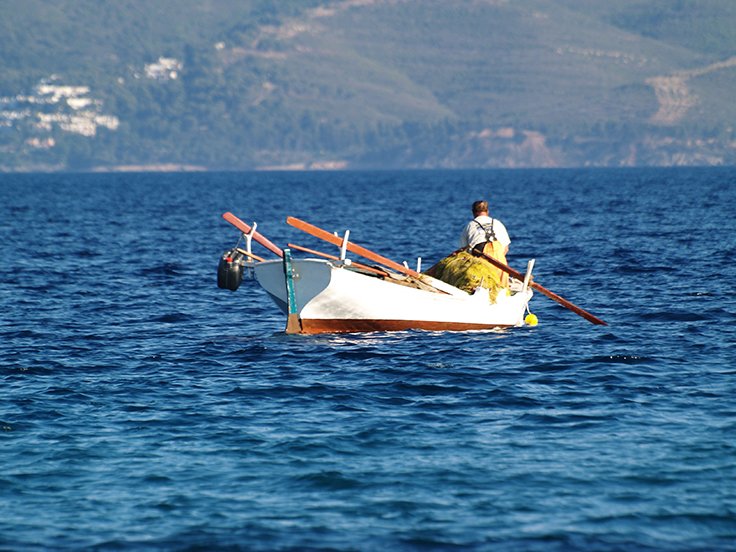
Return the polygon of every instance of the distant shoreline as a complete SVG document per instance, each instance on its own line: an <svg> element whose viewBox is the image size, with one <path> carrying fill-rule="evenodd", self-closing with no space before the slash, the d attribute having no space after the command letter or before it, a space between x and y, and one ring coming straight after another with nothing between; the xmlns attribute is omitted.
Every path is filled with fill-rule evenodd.
<svg viewBox="0 0 736 552"><path fill-rule="evenodd" d="M612 166L598 165L576 166L522 166L508 167L504 166L488 167L392 167L329 167L305 164L264 166L245 168L220 168L181 164L142 164L140 165L119 165L84 168L72 168L57 166L29 166L21 168L0 167L0 174L62 174L66 173L99 174L130 173L182 173L227 172L308 172L397 171L420 171L424 172L441 171L497 171L574 170L598 170L615 169L628 170L720 168L736 167L731 164L691 164Z"/></svg>
<svg viewBox="0 0 736 552"><path fill-rule="evenodd" d="M92 167L88 172L102 173L115 172L207 172L209 169L205 166L177 164L168 164L122 165Z"/></svg>

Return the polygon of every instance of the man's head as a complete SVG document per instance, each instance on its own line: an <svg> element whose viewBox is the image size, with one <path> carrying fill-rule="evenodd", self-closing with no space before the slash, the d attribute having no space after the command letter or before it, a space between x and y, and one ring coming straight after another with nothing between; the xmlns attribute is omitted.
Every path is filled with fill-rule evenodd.
<svg viewBox="0 0 736 552"><path fill-rule="evenodd" d="M473 215L476 217L484 214L487 215L488 213L488 202L483 200L475 201L472 206Z"/></svg>

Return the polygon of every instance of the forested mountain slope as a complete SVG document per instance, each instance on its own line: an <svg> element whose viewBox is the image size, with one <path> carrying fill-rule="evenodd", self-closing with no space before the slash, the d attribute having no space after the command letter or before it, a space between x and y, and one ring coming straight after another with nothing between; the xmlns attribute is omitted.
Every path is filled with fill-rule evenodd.
<svg viewBox="0 0 736 552"><path fill-rule="evenodd" d="M151 167L184 167L212 169L446 167L727 164L736 162L736 101L736 4L729 0L619 0L615 2L580 0L363 0L306 1L226 0L120 0L102 3L95 0L0 0L0 170L75 170Z"/></svg>

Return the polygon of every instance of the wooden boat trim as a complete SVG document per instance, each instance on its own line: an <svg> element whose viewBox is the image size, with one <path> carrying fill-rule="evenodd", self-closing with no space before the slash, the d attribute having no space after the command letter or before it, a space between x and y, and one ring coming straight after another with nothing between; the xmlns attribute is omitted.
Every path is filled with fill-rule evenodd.
<svg viewBox="0 0 736 552"><path fill-rule="evenodd" d="M509 325L496 325L455 322L448 322L417 320L387 320L365 319L301 319L301 334L341 333L358 333L373 332L419 330L434 331L459 331L500 329L513 327Z"/></svg>

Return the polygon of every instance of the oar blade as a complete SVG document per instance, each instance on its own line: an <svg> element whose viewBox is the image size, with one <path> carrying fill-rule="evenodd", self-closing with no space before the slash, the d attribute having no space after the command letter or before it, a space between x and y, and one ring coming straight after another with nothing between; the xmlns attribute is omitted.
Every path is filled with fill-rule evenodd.
<svg viewBox="0 0 736 552"><path fill-rule="evenodd" d="M278 256L283 258L283 251L264 236L256 231L253 236L253 239L258 243ZM246 234L250 233L252 229L249 225L230 212L227 212L222 215L222 218Z"/></svg>
<svg viewBox="0 0 736 552"><path fill-rule="evenodd" d="M529 285L534 289L539 291L548 297L553 300L594 324L599 325L608 326L606 322L574 304L551 291L536 283L534 281Z"/></svg>
<svg viewBox="0 0 736 552"><path fill-rule="evenodd" d="M608 326L606 322L574 304L535 282L531 282L529 286L538 291L594 324ZM477 255L485 259L495 266L506 272L518 280L523 280L523 275L519 272L494 258L481 252L473 252Z"/></svg>

